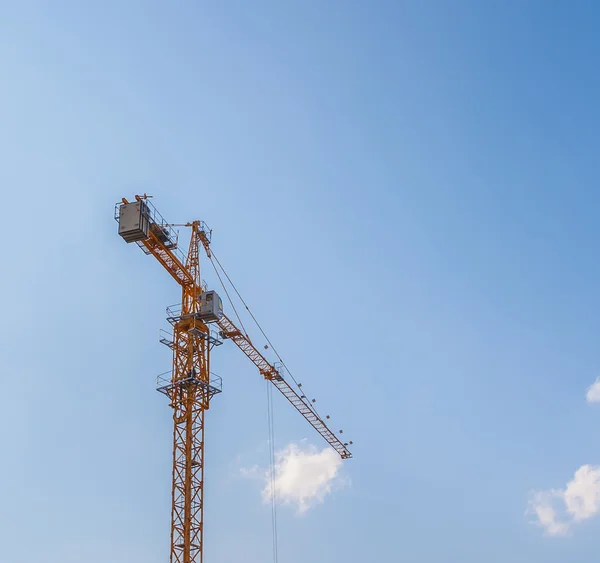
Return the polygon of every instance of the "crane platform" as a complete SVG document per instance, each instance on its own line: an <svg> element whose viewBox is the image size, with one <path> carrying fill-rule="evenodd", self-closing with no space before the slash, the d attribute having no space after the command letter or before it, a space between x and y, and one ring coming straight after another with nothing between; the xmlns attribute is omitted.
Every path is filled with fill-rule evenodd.
<svg viewBox="0 0 600 563"><path fill-rule="evenodd" d="M157 375L157 390L167 396L171 396L174 390L186 388L194 386L206 388L210 397L222 392L222 378L214 373L210 372L210 379L209 383L202 379L198 378L193 369L187 377L174 382L172 379L172 372L170 371Z"/></svg>

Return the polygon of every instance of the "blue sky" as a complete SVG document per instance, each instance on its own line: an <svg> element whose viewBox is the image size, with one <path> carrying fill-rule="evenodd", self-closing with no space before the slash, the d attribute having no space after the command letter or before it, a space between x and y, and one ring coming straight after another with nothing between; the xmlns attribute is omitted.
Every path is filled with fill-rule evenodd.
<svg viewBox="0 0 600 563"><path fill-rule="evenodd" d="M525 514L532 491L564 489L582 464L600 465L597 437L600 409L586 403L586 390L599 375L600 267L596 259L598 184L600 9L594 1L420 2L131 2L5 2L0 5L0 171L4 224L0 376L5 394L0 417L0 561L156 563L168 560L171 418L165 399L154 391L154 376L170 367L169 353L157 343L158 328L165 328L164 307L178 300L178 289L158 264L118 238L112 216L114 202L142 191L153 195L158 209L172 222L203 219L214 229L214 248L292 370L354 444L355 458L343 464L342 477L347 484L301 516L285 505L279 512L280 561L419 561L423 563L542 563L595 561L600 518L585 519L564 537L550 537ZM261 501L261 483L243 477L241 469L268 463L265 385L244 356L230 344L215 351L214 368L224 379L224 393L213 402L207 423L206 561L269 561L271 512ZM283 401L276 401L276 444L281 448L305 439L320 449L324 444Z"/></svg>

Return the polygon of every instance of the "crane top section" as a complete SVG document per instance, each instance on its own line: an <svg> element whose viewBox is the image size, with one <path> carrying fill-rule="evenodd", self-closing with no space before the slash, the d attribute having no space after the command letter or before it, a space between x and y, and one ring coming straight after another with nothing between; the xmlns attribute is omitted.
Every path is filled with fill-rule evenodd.
<svg viewBox="0 0 600 563"><path fill-rule="evenodd" d="M219 327L221 337L231 340L254 364L265 379L269 380L333 448L344 460L353 456L347 448L352 442L344 442L330 429L325 421L317 412L312 403L300 389L301 385L294 381L298 388L294 388L283 376L283 371L268 361L252 342L245 330L241 330L224 314L222 301L216 292L204 287L199 276L198 246L203 246L207 256L213 264L219 280L223 283L213 259L222 267L210 249L211 232L204 222L198 221L177 225L167 223L145 194L135 196L135 202L130 202L125 199L116 204L114 217L118 224L119 235L128 243L136 243L146 254L154 256L177 282L181 285L184 297L180 318L192 317L206 323L216 323ZM174 230L174 226L191 227L192 232L187 259L178 247L178 233ZM223 286L228 297L227 289Z"/></svg>

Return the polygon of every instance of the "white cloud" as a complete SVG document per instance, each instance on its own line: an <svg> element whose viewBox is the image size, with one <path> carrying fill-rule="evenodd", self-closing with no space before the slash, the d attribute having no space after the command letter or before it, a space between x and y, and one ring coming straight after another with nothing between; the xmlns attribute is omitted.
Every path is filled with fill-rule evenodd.
<svg viewBox="0 0 600 563"><path fill-rule="evenodd" d="M529 505L530 512L534 514L539 525L544 528L547 534L553 536L565 535L569 529L569 524L559 519L558 512L560 507L556 506L562 497L563 491L550 490L548 491L539 491L532 493Z"/></svg>
<svg viewBox="0 0 600 563"><path fill-rule="evenodd" d="M295 506L300 514L304 513L316 504L323 503L325 498L332 490L335 485L343 485L344 481L339 476L342 461L338 454L331 448L326 448L319 452L314 446L301 448L296 444L291 444L275 454L275 478L274 482L275 496L278 502ZM270 502L272 498L272 489L270 475L267 475L267 481L263 490L263 498L266 502Z"/></svg>
<svg viewBox="0 0 600 563"><path fill-rule="evenodd" d="M567 488L564 492L564 499L568 513L572 516L575 521L581 521L592 517L600 512L600 466L583 465L576 472L573 480L567 484Z"/></svg>
<svg viewBox="0 0 600 563"><path fill-rule="evenodd" d="M348 485L348 480L342 477L340 473L342 461L338 454L331 448L320 450L313 446L291 443L283 449L275 453L274 478L272 482L270 470L259 469L255 466L249 469L241 469L240 473L244 476L249 477L259 476L263 482L262 496L264 503L271 503L274 491L276 501L281 504L288 505L296 508L298 514L303 514L315 505L323 503L327 495L335 489Z"/></svg>
<svg viewBox="0 0 600 563"><path fill-rule="evenodd" d="M578 523L600 514L600 466L583 465L575 473L573 480L567 483L565 489L559 490L540 491L533 493L529 505L530 512L534 514L538 524L544 528L547 534L553 536L566 535L570 530L573 524Z"/></svg>
<svg viewBox="0 0 600 563"><path fill-rule="evenodd" d="M600 377L587 389L586 397L587 403L600 403Z"/></svg>

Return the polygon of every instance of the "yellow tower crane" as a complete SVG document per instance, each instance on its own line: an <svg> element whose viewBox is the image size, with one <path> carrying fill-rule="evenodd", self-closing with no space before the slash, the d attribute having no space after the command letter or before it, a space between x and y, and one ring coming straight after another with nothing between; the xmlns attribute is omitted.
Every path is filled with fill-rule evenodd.
<svg viewBox="0 0 600 563"><path fill-rule="evenodd" d="M204 415L213 396L221 392L221 379L210 372L210 351L226 339L231 340L253 363L265 379L271 382L295 408L335 450L344 460L353 456L347 448L352 442L344 442L330 429L298 386L297 390L284 377L283 369L272 364L255 347L246 333L241 331L223 312L222 302L216 291L210 291L201 280L199 250L202 246L212 263L211 232L202 221L195 221L181 225L191 229L189 248L186 257L178 248L178 233L164 219L145 195L135 195L135 201L123 200L114 207L120 236L128 243L135 242L146 254L154 256L181 287L181 306L167 307L167 319L173 328L173 333L162 337L161 342L172 349L172 371L157 378L157 390L168 397L173 413L174 428L173 443L171 548L170 563L201 563L203 555L204 463Z"/></svg>

